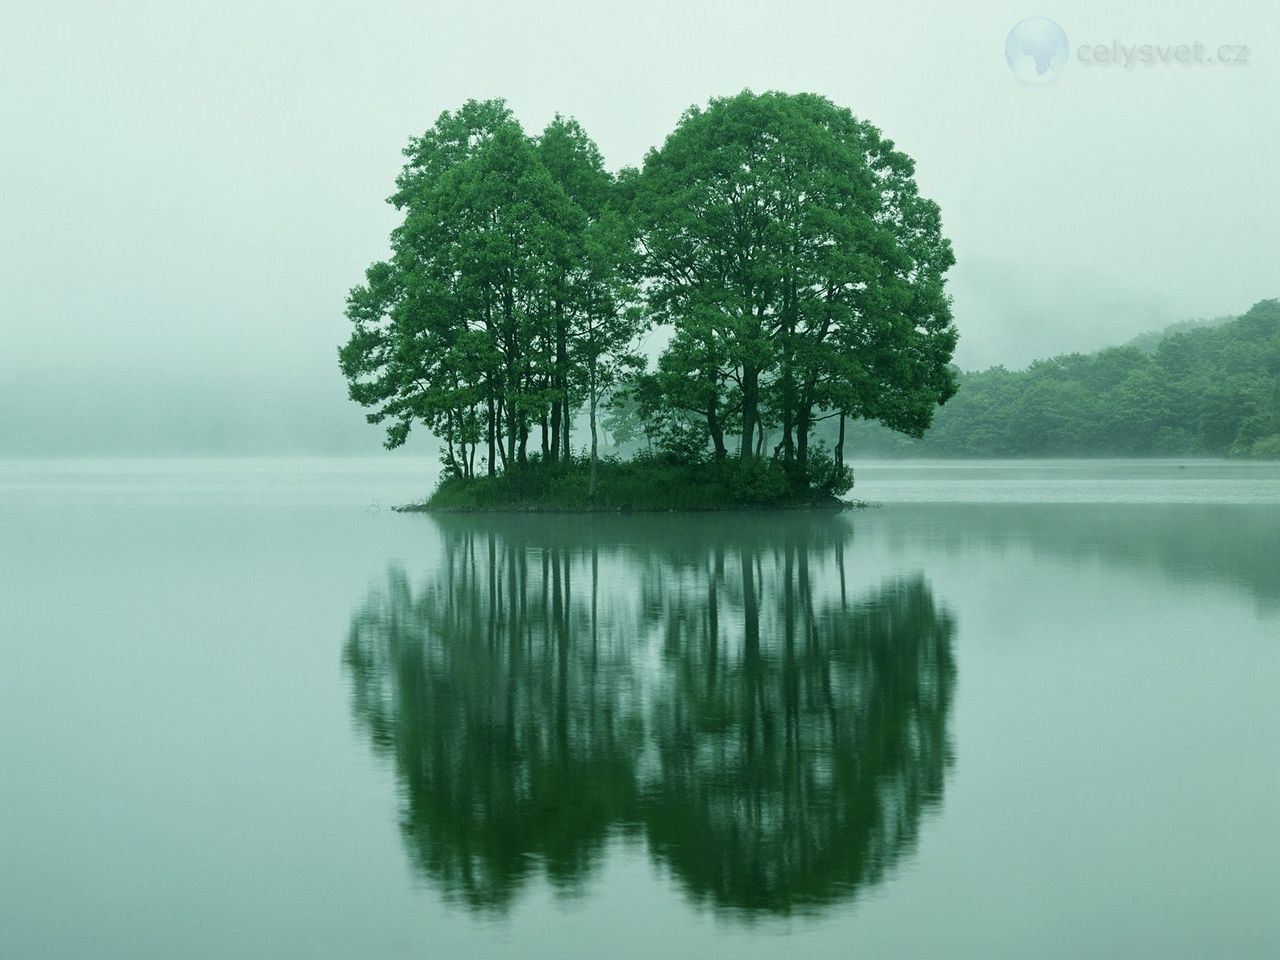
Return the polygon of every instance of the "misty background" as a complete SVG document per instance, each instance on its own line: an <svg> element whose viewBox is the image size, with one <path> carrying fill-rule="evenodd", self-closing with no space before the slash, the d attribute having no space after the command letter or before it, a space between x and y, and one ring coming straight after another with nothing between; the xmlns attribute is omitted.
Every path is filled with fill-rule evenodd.
<svg viewBox="0 0 1280 960"><path fill-rule="evenodd" d="M234 453L331 454L377 452L383 435L346 396L335 353L348 334L343 300L368 263L384 255L397 213L387 204L406 140L469 98L505 97L528 131L539 132L557 111L579 118L613 169L636 163L671 131L685 107L746 88L818 91L880 127L917 161L920 189L938 202L959 262L951 274L961 368L1019 367L1040 356L1112 345L1179 320L1242 312L1259 299L1280 295L1280 123L1280 9L1270 2L1140 3L1120 9L1099 0L1029 8L1024 3L986 2L978 12L928 4L591 2L442 4L398 2L226 3L49 3L6 7L0 44L0 456ZM1074 56L1055 83L1030 88L1014 79L1003 58L1004 39L1017 20L1048 16L1065 28ZM1248 45L1246 65L1089 66L1074 59L1077 47L1112 43ZM432 443L420 434L407 449L424 453Z"/></svg>

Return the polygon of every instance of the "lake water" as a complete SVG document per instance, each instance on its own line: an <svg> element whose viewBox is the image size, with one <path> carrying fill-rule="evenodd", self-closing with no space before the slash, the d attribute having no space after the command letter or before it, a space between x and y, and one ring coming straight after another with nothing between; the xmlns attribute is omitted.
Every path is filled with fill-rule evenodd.
<svg viewBox="0 0 1280 960"><path fill-rule="evenodd" d="M856 495L881 505L847 514L449 517L395 514L387 506L423 496L435 470L429 462L390 457L369 461L0 462L0 956L7 958L695 957L1254 958L1280 954L1280 465L1194 462L879 463L859 466Z"/></svg>

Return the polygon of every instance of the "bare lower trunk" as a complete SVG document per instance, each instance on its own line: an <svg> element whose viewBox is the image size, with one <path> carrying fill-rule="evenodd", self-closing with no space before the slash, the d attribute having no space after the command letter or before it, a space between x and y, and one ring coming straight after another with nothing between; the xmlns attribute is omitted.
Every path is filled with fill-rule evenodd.
<svg viewBox="0 0 1280 960"><path fill-rule="evenodd" d="M504 441L504 435L501 429L495 430L497 451L502 467L504 471L509 467L507 445ZM498 424L502 422L504 417L503 409L503 405L500 399L498 406L497 417Z"/></svg>
<svg viewBox="0 0 1280 960"><path fill-rule="evenodd" d="M590 435L591 439L590 458L589 499L594 500L596 495L598 480L598 453L597 408L597 393L595 383L595 373L593 368L591 378L589 404Z"/></svg>
<svg viewBox="0 0 1280 960"><path fill-rule="evenodd" d="M563 305L556 303L555 367L554 385L558 394L552 401L551 456L553 460L559 458L567 461L569 456L568 365L567 321Z"/></svg>
<svg viewBox="0 0 1280 960"><path fill-rule="evenodd" d="M515 406L512 402L512 398L515 394L514 386L509 386L509 392L504 404L504 409L506 425L505 436L505 447L502 446L502 437L500 437L500 449L503 453L503 464L505 469L512 465L516 459L519 439Z"/></svg>
<svg viewBox="0 0 1280 960"><path fill-rule="evenodd" d="M796 426L796 441L795 458L802 470L807 468L808 442L812 421L812 412L810 406L802 405L798 411Z"/></svg>
<svg viewBox="0 0 1280 960"><path fill-rule="evenodd" d="M560 402L558 398L552 401L550 416L549 459L554 462L560 457L561 414L563 409Z"/></svg>
<svg viewBox="0 0 1280 960"><path fill-rule="evenodd" d="M562 458L567 462L571 456L571 412L570 403L567 394L562 401L563 406L562 421Z"/></svg>
<svg viewBox="0 0 1280 960"><path fill-rule="evenodd" d="M448 421L446 441L447 445L447 451L446 455L448 464L455 473L461 473L455 454L455 450L453 438L454 428L454 415L452 409L448 414Z"/></svg>
<svg viewBox="0 0 1280 960"><path fill-rule="evenodd" d="M753 443L757 420L759 371L756 367L748 365L742 371L742 430L740 450L740 459L745 462L753 455Z"/></svg>
<svg viewBox="0 0 1280 960"><path fill-rule="evenodd" d="M496 413L492 393L487 399L487 442L488 448L487 471L489 477L493 477L496 472Z"/></svg>
<svg viewBox="0 0 1280 960"><path fill-rule="evenodd" d="M717 403L715 396L709 400L706 414L709 433L713 444L716 460L724 460L727 455L722 428L719 421Z"/></svg>

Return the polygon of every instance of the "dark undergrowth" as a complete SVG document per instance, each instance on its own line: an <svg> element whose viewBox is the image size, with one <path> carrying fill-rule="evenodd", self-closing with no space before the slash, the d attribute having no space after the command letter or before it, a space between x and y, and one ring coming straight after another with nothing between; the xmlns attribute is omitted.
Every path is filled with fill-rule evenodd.
<svg viewBox="0 0 1280 960"><path fill-rule="evenodd" d="M533 460L496 476L468 478L446 474L430 497L423 503L402 508L408 510L467 511L699 511L745 509L821 508L836 509L851 505L840 497L853 487L852 471L825 458L814 459L807 470L764 459L741 462L735 459L682 462L668 457L643 455L631 460L603 459L598 463L598 486L594 498L589 495L590 467L586 457L576 457L567 463Z"/></svg>

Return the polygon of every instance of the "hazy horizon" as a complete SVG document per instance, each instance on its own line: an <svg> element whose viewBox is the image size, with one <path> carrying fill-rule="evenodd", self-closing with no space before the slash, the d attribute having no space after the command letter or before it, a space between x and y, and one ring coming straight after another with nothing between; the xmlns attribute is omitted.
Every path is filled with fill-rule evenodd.
<svg viewBox="0 0 1280 960"><path fill-rule="evenodd" d="M0 455L184 451L377 452L382 434L346 396L334 353L348 330L342 311L345 292L386 249L396 212L385 204L407 139L468 98L505 97L528 131L536 132L558 111L579 118L614 169L636 163L669 133L686 106L743 89L815 90L879 126L916 160L921 191L939 202L958 261L949 281L961 336L955 360L963 369L1024 365L1034 358L1113 345L1181 320L1239 313L1278 292L1280 126L1266 121L1280 97L1280 12L1262 2L1145 4L1120 10L1099 2L1062 3L1047 10L997 3L984 13L920 7L869 10L830 4L678 6L669 3L614 7L588 2L437 9L403 3L260 6L238 1L184 6L65 3L13 10L0 47L0 104L9 141L0 156L4 228L0 244ZM1002 53L1009 27L1027 15L1049 15L1066 30L1074 59L1054 83L1031 88L1012 77ZM1092 66L1074 58L1080 45L1120 43L1248 45L1248 64Z"/></svg>

